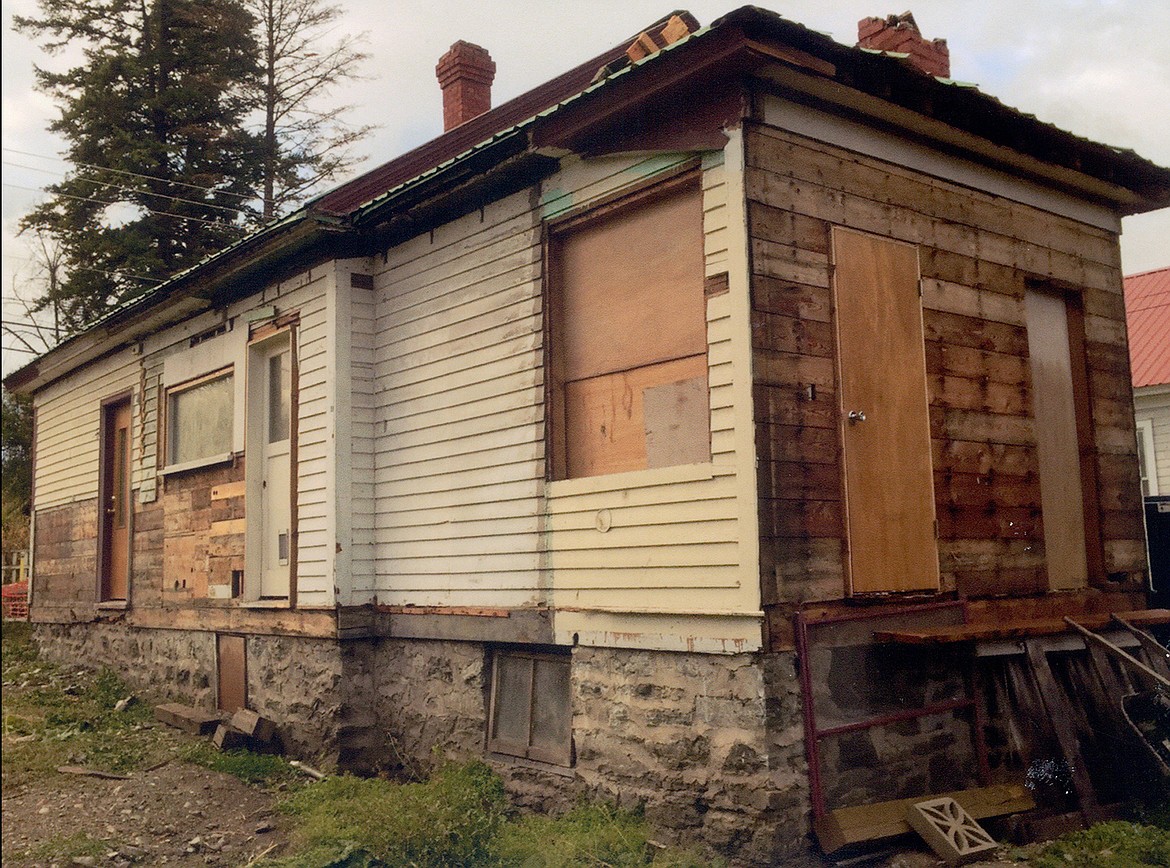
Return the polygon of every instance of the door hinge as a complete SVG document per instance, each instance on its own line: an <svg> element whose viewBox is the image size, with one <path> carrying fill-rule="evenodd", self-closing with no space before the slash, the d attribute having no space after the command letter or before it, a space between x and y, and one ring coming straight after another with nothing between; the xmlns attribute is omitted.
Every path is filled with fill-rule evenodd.
<svg viewBox="0 0 1170 868"><path fill-rule="evenodd" d="M923 282L922 278L919 278L917 282L918 291L918 295L920 299L924 296Z"/></svg>

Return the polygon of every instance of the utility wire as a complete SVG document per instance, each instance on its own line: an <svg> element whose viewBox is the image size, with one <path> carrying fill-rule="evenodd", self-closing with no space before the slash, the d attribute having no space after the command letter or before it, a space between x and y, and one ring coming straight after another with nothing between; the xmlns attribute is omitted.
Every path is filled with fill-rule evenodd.
<svg viewBox="0 0 1170 868"><path fill-rule="evenodd" d="M155 216L167 216L209 225L245 232L246 228L216 220L210 220L149 208L139 205L133 205ZM55 193L54 196L85 202L91 202L109 207L127 203L117 202L111 202L94 197L85 197L62 193ZM37 193L48 194L43 188L33 188L7 183L3 183L4 187Z"/></svg>
<svg viewBox="0 0 1170 868"><path fill-rule="evenodd" d="M246 215L248 210L213 204L209 202L189 199L163 193L155 193L135 187L99 180L79 174L72 176L74 180L99 186L140 193L176 202L190 204L205 208L220 210L235 214ZM3 160L3 165L58 176L68 181L68 176L56 170L24 165Z"/></svg>
<svg viewBox="0 0 1170 868"><path fill-rule="evenodd" d="M255 195L243 194L227 191L221 191L214 187L197 185L186 182L169 180L165 178L132 172L128 170L119 169L72 161L62 157L52 157L10 148L2 148L6 152L37 158L54 160L78 167L87 168L121 174L153 181L161 181L205 192L215 192L221 195L236 197L246 201L259 198Z"/></svg>

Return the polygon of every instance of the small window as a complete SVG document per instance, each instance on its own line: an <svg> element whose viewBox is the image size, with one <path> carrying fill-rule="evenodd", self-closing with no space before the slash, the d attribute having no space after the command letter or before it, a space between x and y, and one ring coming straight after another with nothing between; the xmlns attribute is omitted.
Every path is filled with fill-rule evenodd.
<svg viewBox="0 0 1170 868"><path fill-rule="evenodd" d="M1142 493L1144 497L1156 496L1160 493L1156 471L1153 429L1153 423L1151 419L1137 420L1137 444Z"/></svg>
<svg viewBox="0 0 1170 868"><path fill-rule="evenodd" d="M166 402L167 465L184 465L232 453L233 415L233 377L230 369L168 390Z"/></svg>
<svg viewBox="0 0 1170 868"><path fill-rule="evenodd" d="M488 747L493 752L566 766L572 765L570 682L570 658L566 655L560 655L497 651L493 657L492 684Z"/></svg>
<svg viewBox="0 0 1170 868"><path fill-rule="evenodd" d="M574 478L711 461L702 199L697 176L689 173L618 204L552 226L550 244L551 420L550 429L553 478Z"/></svg>

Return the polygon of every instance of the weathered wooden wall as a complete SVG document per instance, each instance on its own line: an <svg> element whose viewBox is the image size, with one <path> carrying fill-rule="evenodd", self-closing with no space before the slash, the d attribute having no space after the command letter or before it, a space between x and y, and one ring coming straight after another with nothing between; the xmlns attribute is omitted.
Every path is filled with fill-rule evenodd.
<svg viewBox="0 0 1170 868"><path fill-rule="evenodd" d="M765 603L790 605L844 596L842 496L828 228L839 225L911 243L919 248L942 588L973 597L1032 594L1048 590L1023 298L1028 280L1047 280L1078 292L1082 299L1095 465L1105 573L1096 582L1116 588L1138 589L1144 564L1117 241L1111 232L768 126L756 124L747 135L747 189L752 259L754 384L761 513L761 565Z"/></svg>

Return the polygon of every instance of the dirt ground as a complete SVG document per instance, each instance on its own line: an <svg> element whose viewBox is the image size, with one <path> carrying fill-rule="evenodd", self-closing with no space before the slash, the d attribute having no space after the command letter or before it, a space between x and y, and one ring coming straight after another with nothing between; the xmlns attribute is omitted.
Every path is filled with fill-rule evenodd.
<svg viewBox="0 0 1170 868"><path fill-rule="evenodd" d="M3 796L2 865L23 868L82 865L106 866L153 865L196 866L245 866L260 854L278 852L285 838L273 815L273 796L230 776L176 760L153 770L137 772L122 780L63 774L23 786ZM86 849L83 838L110 843L89 848L98 852L61 858L52 854Z"/></svg>

